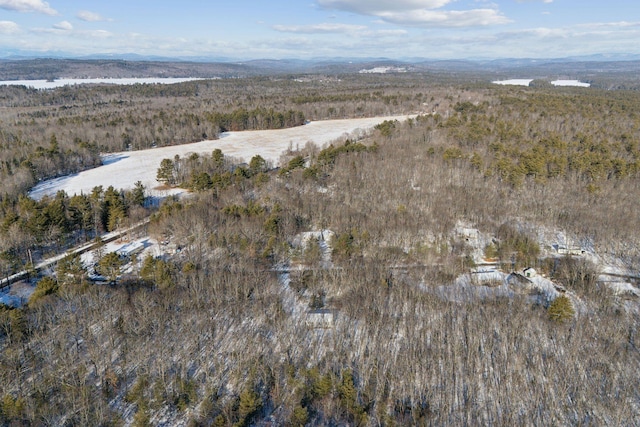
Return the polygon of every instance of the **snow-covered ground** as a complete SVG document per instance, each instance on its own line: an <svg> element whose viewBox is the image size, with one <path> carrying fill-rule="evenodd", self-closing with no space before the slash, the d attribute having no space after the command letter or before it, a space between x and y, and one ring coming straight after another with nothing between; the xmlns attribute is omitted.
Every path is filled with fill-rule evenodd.
<svg viewBox="0 0 640 427"><path fill-rule="evenodd" d="M101 78L79 79L71 79L63 78L51 81L47 80L18 80L0 81L0 86L15 85L25 86L37 89L51 89L65 86L87 84L112 84L123 85L146 84L173 84L196 80L201 80L197 78Z"/></svg>
<svg viewBox="0 0 640 427"><path fill-rule="evenodd" d="M322 255L321 268L332 268L333 266L331 259L331 251L330 242L335 237L335 233L327 229L323 230L304 232L297 235L293 238L292 245L293 248L301 250L305 250L311 242L315 240L319 246Z"/></svg>
<svg viewBox="0 0 640 427"><path fill-rule="evenodd" d="M309 123L303 126L278 130L269 130L234 132L223 133L219 140L208 140L190 144L162 147L145 150L115 153L104 156L102 166L76 174L45 181L37 185L29 194L33 198L38 200L47 195L55 195L57 191L63 190L69 195L90 193L95 186L102 185L105 189L109 186L119 189L131 189L138 180L146 187L149 195L159 197L182 191L181 189L165 190L154 190L159 184L156 177L161 160L167 158L172 159L177 155L183 157L191 153L210 153L218 147L225 155L243 159L248 162L254 155L259 155L269 162L277 164L280 157L288 148L304 147L309 141L321 146L344 136L368 130L385 120L404 120L413 116L403 115L399 116L320 121Z"/></svg>
<svg viewBox="0 0 640 427"><path fill-rule="evenodd" d="M496 81L491 82L495 84L506 85L514 85L525 86L529 86L529 85L533 79L510 79L506 80Z"/></svg>
<svg viewBox="0 0 640 427"><path fill-rule="evenodd" d="M94 250L82 253L80 257L83 266L89 274L90 278L96 280L105 280L94 272L94 265L97 261L96 256L99 251L101 257L111 252L115 252L124 256L130 260L129 254L135 252L137 261L135 265L129 262L122 268L122 273L130 273L140 269L143 261L148 254L154 257L159 257L170 251L169 247L164 247L156 241L148 236L144 236L129 240L123 238L106 243L100 250ZM19 307L26 303L35 289L34 284L23 281L11 284L0 291L0 304L15 307ZM68 254L64 253L54 258L60 259ZM49 274L53 273L49 268Z"/></svg>
<svg viewBox="0 0 640 427"><path fill-rule="evenodd" d="M569 297L578 313L584 313L586 309L584 302L573 292L535 272L529 277L525 271L515 271L510 274L502 273L500 265L484 258L484 248L493 241L494 237L477 229L470 223L458 221L451 236L456 241L464 241L473 260L479 267L459 276L453 283L432 288L421 282L420 287L426 291L432 292L444 299L460 302L491 298L512 296L516 292L528 292L534 301L546 307L562 293ZM540 257L559 258L570 256L592 263L599 273L597 281L606 286L616 295L632 299L640 298L640 290L635 284L640 278L637 270L626 265L618 258L610 256L602 256L597 253L591 242L573 239L566 235L564 231L521 223L517 226L523 231L535 236L541 250ZM561 248L577 248L576 253L562 253Z"/></svg>
<svg viewBox="0 0 640 427"><path fill-rule="evenodd" d="M559 79L557 80L551 81L551 84L555 86L565 86L586 87L590 87L589 83L580 82L579 80L565 80ZM491 81L495 84L506 85L511 85L528 86L534 79L507 79L509 80Z"/></svg>
<svg viewBox="0 0 640 427"><path fill-rule="evenodd" d="M578 80L553 80L555 81L551 81L551 84L555 86L566 86L585 87L590 87L590 83L581 82Z"/></svg>
<svg viewBox="0 0 640 427"><path fill-rule="evenodd" d="M89 251L84 253L80 256L81 262L84 268L91 273L94 265L99 260L95 258L99 251L101 256L114 252L122 255L129 253L131 248L138 248L136 257L139 265L148 255L155 257L163 256L165 250L162 249L157 241L147 236L144 236L133 240L121 239L106 243L103 247L98 250ZM123 270L123 273L129 273L134 266L128 263Z"/></svg>
<svg viewBox="0 0 640 427"><path fill-rule="evenodd" d="M35 291L35 286L25 282L18 282L0 291L0 304L12 307L19 307L26 303L31 295Z"/></svg>
<svg viewBox="0 0 640 427"><path fill-rule="evenodd" d="M507 279L508 275L498 270L490 269L478 270L464 274L455 279L454 284L441 285L432 289L425 283L420 283L420 288L427 291L431 291L436 295L446 300L460 302L470 302L480 300L492 299L502 297L513 297L514 293L507 283Z"/></svg>

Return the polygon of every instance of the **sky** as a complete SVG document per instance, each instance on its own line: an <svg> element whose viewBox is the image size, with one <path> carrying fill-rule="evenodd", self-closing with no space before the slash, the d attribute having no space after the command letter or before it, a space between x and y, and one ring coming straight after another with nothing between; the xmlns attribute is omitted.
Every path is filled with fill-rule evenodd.
<svg viewBox="0 0 640 427"><path fill-rule="evenodd" d="M306 59L331 57L408 59L413 58L447 59L544 58L557 58L597 54L640 54L640 7L635 0L404 0L232 0L228 1L186 0L175 1L163 0L0 0L0 58L22 52L52 55L138 54L147 56L227 58L241 60L266 58L275 59Z"/></svg>

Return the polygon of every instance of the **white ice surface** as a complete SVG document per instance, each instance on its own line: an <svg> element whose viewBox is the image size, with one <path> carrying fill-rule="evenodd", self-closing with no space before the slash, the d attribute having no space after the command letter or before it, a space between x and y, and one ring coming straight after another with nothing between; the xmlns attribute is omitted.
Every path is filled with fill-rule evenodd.
<svg viewBox="0 0 640 427"><path fill-rule="evenodd" d="M496 81L491 82L495 84L506 85L512 85L529 86L530 82L534 80L532 79L510 79L506 80Z"/></svg>
<svg viewBox="0 0 640 427"><path fill-rule="evenodd" d="M123 85L146 84L172 84L186 82L200 79L194 78L102 78L80 79L71 79L61 78L53 81L43 80L16 80L0 81L0 86L13 85L25 86L37 89L51 89L66 86L86 84L112 84Z"/></svg>
<svg viewBox="0 0 640 427"><path fill-rule="evenodd" d="M555 86L567 86L586 87L590 87L589 83L580 82L579 80L567 80L559 79L557 80L551 81L551 84ZM534 79L510 79L506 80L494 81L492 83L496 84L505 85L513 85L528 86Z"/></svg>
<svg viewBox="0 0 640 427"><path fill-rule="evenodd" d="M587 83L581 82L577 80L556 80L551 82L552 85L557 86L566 86L585 87L590 87L590 83Z"/></svg>

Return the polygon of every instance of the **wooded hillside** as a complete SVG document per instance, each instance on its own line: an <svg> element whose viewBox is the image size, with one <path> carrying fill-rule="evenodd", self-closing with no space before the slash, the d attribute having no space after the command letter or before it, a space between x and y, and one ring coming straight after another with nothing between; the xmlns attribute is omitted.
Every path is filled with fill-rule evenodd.
<svg viewBox="0 0 640 427"><path fill-rule="evenodd" d="M181 181L168 183L193 189L193 197L167 200L153 214L148 232L159 241L169 241L181 250L177 255L143 259L139 269L109 285L90 284L74 259L61 264L55 279L39 283L36 297L25 308L1 311L0 414L5 424L86 425L373 425L634 425L640 423L639 299L621 296L599 280L593 257L553 257L550 236L561 232L591 252L638 270L640 239L640 100L634 92L576 88L513 88L474 84L427 81L423 75L344 77L337 83L260 80L189 83L177 87L75 88L67 93L75 100L102 99L95 111L82 102L77 115L61 108L68 90L46 93L6 88L8 133L49 142L43 149L54 153L53 132L59 148L73 150L73 137L109 149L122 149L123 139L110 140L86 117L103 124L113 136L125 131L140 148L162 126L155 140L173 143L220 129L207 117L237 111L301 115L308 119L422 111L417 118L403 123L386 121L361 140L341 140L328 147L307 146L284 157L279 170L269 170L259 156L238 167L220 153L180 161ZM86 206L85 232L91 239L94 227L117 227L106 212L129 214L141 196L109 189L73 203L63 195L31 207L24 197L3 206L5 252L13 250L6 236L24 236L18 255L34 244L63 245L70 232L39 241L32 233L41 212L56 211L63 222L84 218L71 206ZM563 295L550 302L534 289L511 285L509 294L463 294L457 280L475 266L470 239L456 231L462 224L490 237L484 254L508 268L532 267L558 285ZM5 138L3 150L18 159L23 146ZM162 90L182 92L175 97L160 95ZM308 231L317 236L300 243ZM22 115L41 110L43 117Z"/></svg>

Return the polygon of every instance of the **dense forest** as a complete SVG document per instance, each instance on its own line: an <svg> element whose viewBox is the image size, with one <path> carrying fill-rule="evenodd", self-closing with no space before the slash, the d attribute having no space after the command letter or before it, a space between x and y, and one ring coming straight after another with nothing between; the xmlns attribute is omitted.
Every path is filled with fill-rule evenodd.
<svg viewBox="0 0 640 427"><path fill-rule="evenodd" d="M0 418L6 425L371 425L634 425L640 423L639 299L620 294L598 279L601 261L615 260L636 274L640 265L640 115L640 100L635 91L545 87L511 88L418 74L387 76L340 76L330 82L320 78L223 80L181 84L174 87L81 87L42 92L2 87L3 183L7 189L0 216L4 270L22 268L31 253L53 252L151 215L146 234L179 248L173 255L143 258L128 274L119 274L120 259L103 253L97 267L110 282L94 285L76 256L59 262L53 275L38 278L35 292L25 307L0 310ZM100 152L185 142L228 129L298 125L301 120L419 112L407 122L384 121L361 140L346 138L323 148L311 144L285 155L276 169L257 156L240 166L218 149L209 155L163 161L157 168L161 183L191 189L190 198L168 198L158 207L147 206L141 185L129 192L97 188L90 195L59 195L36 202L23 194L37 179L63 173L37 165L38 152L55 164L56 152L81 154L82 143L94 165ZM490 293L495 284L478 284L484 295L458 286L459 279L475 267L473 240L459 229L475 229L487 239L480 249L509 273L530 266L555 283L562 294L552 299L513 281L508 294ZM560 232L595 256L558 256L552 246ZM24 181L11 187L25 162Z"/></svg>

